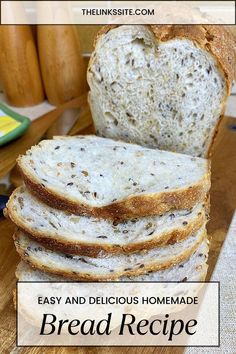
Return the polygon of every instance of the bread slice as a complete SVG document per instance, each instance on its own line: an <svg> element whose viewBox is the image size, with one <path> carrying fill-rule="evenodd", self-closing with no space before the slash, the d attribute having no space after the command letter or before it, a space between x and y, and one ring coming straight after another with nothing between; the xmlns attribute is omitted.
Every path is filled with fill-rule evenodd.
<svg viewBox="0 0 236 354"><path fill-rule="evenodd" d="M90 60L87 77L90 88L89 101L96 129L98 135L137 143L144 146L179 152L195 156L208 157L220 121L225 109L226 100L230 92L232 82L236 76L236 45L233 36L222 26L214 26L194 25L190 26L174 25L155 26L139 25L125 25L121 26L107 26L98 34L95 49Z"/></svg>
<svg viewBox="0 0 236 354"><path fill-rule="evenodd" d="M113 219L117 218L124 219L152 215L162 214L170 210L191 209L195 204L204 200L210 186L210 175L208 161L179 154L144 148L139 146L111 140L94 136L78 136L76 137L57 137L53 140L46 140L31 148L25 155L18 158L18 164L27 187L44 202L58 209L64 209L73 213Z"/></svg>
<svg viewBox="0 0 236 354"><path fill-rule="evenodd" d="M185 261L171 267L167 269L149 273L137 276L132 276L128 277L123 275L118 281L147 281L153 282L160 281L158 282L170 281L199 281L204 280L206 274L207 268L208 249L207 240L205 239L200 245L190 258ZM25 262L21 261L17 266L16 275L17 279L21 281L59 281L57 282L68 280L68 278L65 278L48 273L43 272L37 269L33 268Z"/></svg>
<svg viewBox="0 0 236 354"><path fill-rule="evenodd" d="M206 263L208 248L205 240L193 255L185 262L174 266L169 269L155 272L136 277L122 277L115 282L111 286L112 295L116 295L123 294L118 281L127 282L131 282L126 292L126 296L131 296L137 293L137 285L136 281L141 282L149 282L145 283L151 292L152 282L159 282L170 281L171 283L158 283L158 295L161 297L168 293L177 295L182 294L190 296L196 296L202 285L194 284L194 288L184 287L180 282L195 281L204 281L208 267ZM27 282L29 286L25 290L23 299L19 297L17 307L18 311L24 318L27 322L33 326L41 326L42 314L38 307L33 306L30 282L35 282L39 285L34 287L34 292L35 296L47 296L48 292L49 282L61 282L74 279L68 279L40 271L31 267L24 262L20 262L16 271L16 276L19 281ZM138 309L129 305L126 309L129 313L131 312L137 315L137 310L140 317L148 318L153 316L153 309L147 306L141 306ZM91 296L91 292L97 285L96 283L91 286L79 283L80 296L87 298ZM112 307L114 317L111 329L115 328L120 322L120 309L115 303ZM170 313L175 312L180 310L179 305L178 308L170 304L167 311L166 305L164 311L161 306L158 312L159 314L163 311ZM74 296L76 288L72 283L71 285L63 290L66 291L68 296ZM88 315L86 307L78 309L79 313L81 319L86 319ZM98 291L100 297L103 295L106 288L105 284L101 284ZM92 316L96 318L101 318L101 308L100 306ZM65 318L70 318L71 312L67 308L61 309L68 316ZM42 286L41 282L47 282L47 289ZM47 312L50 312L51 306L47 306ZM64 288L62 283L60 289Z"/></svg>
<svg viewBox="0 0 236 354"><path fill-rule="evenodd" d="M121 223L115 223L110 220L100 219L84 216L79 216L63 211L58 210L46 205L32 195L23 187L19 187L12 194L7 204L6 213L15 224L19 228L44 245L49 248L67 253L83 255L94 257L102 256L103 252L116 253L129 253L137 251L175 243L186 238L197 231L205 222L206 218L204 205L200 203L190 210L171 211L161 216L152 216L129 220Z"/></svg>
<svg viewBox="0 0 236 354"><path fill-rule="evenodd" d="M187 259L195 251L206 236L206 231L204 226L195 234L189 237L185 240L174 244L141 252L137 254L121 255L113 255L102 258L94 258L83 256L79 256L55 252L45 248L42 244L34 241L25 234L19 231L15 233L14 237L16 249L21 258L36 268L55 274L78 280L103 280L116 279L124 275L129 276L136 276L151 271L155 271L168 268Z"/></svg>

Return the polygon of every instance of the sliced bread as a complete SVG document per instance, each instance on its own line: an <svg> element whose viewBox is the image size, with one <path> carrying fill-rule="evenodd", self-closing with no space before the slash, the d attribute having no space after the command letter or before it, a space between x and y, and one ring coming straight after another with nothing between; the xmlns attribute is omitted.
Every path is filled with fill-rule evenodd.
<svg viewBox="0 0 236 354"><path fill-rule="evenodd" d="M92 114L98 135L120 139L145 146L184 153L194 156L208 157L220 122L236 71L236 43L232 35L222 26L213 26L195 25L191 26L173 25L154 26L138 25L125 25L121 26L107 26L98 34L95 49L90 60L87 77L90 88L89 101Z"/></svg>
<svg viewBox="0 0 236 354"><path fill-rule="evenodd" d="M195 280L197 281L204 280L206 274L207 266L206 264L208 256L208 249L207 240L204 240L190 258L185 261L171 267L167 269L149 273L137 276L132 276L128 277L123 275L118 281L154 281L182 281ZM43 272L37 269L33 268L26 263L22 261L17 265L16 275L17 279L21 281L64 281L69 279L65 278L51 274Z"/></svg>
<svg viewBox="0 0 236 354"><path fill-rule="evenodd" d="M196 250L206 236L206 231L204 226L197 232L185 240L174 244L133 254L123 255L112 255L101 258L93 258L85 256L79 256L55 252L45 248L43 245L33 240L21 231L17 231L14 236L16 250L24 261L39 269L50 273L59 275L78 280L103 280L116 279L122 276L135 276L143 274L149 271L155 271L168 268L189 258Z"/></svg>
<svg viewBox="0 0 236 354"><path fill-rule="evenodd" d="M84 214L97 217L125 219L144 216L162 214L170 210L189 209L199 202L203 201L210 187L210 176L209 165L207 160L174 153L144 148L140 146L111 140L94 136L79 136L75 137L57 137L53 140L46 140L31 148L25 155L18 158L18 164L25 182L32 193L51 206L60 209L64 209L76 214Z"/></svg>
<svg viewBox="0 0 236 354"><path fill-rule="evenodd" d="M47 247L62 252L96 257L101 256L104 252L115 253L130 253L144 249L148 249L167 244L171 244L184 239L198 230L203 224L206 218L204 205L200 203L190 210L186 210L172 211L159 216L152 216L134 219L118 223L107 220L84 216L79 216L63 211L58 210L46 205L31 194L23 187L19 187L14 191L9 200L5 212L16 225L16 226Z"/></svg>
<svg viewBox="0 0 236 354"><path fill-rule="evenodd" d="M106 284L102 284L97 288L98 284L94 283L89 286L87 282L83 284L81 282L76 285L75 283L63 284L56 288L68 296L74 297L79 288L79 295L87 298L95 295L100 297L110 295L118 297L125 295L128 298L140 291L140 286L144 285L145 294L153 294L153 282L164 282L169 281L172 283L159 283L156 287L159 297L166 296L166 294L173 294L173 296L197 296L201 287L199 284L193 284L189 287L181 282L194 281L204 281L207 270L206 260L207 256L207 243L201 245L188 261L172 267L170 269L151 273L136 277L122 277L115 282L109 285L109 290ZM40 271L31 267L24 262L22 262L17 266L16 275L19 281L28 282L24 286L24 293L18 296L17 309L19 314L21 314L28 323L34 326L40 327L42 320L42 308L33 305L32 298L47 297L49 292L50 286L49 282L58 282L73 281L73 279L68 279ZM140 316L140 318L148 318L153 316L153 307L146 305L140 307L129 305L125 305L122 309L118 304L109 305L114 316L111 330L120 324L120 314L122 310ZM163 311L170 313L182 310L182 306L171 305L167 307L162 305L158 306L154 308L160 315ZM73 308L63 307L62 303L60 307L60 312L66 315L66 318L73 318ZM81 320L87 318L89 309L85 306L77 308ZM100 305L93 314L93 318L99 319L104 312ZM118 281L127 282L131 282L124 292L124 284L120 286ZM45 305L48 313L54 310L53 305ZM51 284L51 290L55 291L55 284ZM33 293L32 292L32 281L39 284L34 284ZM46 282L46 288L41 282ZM140 282L137 285L136 281ZM147 283L140 283L141 282L149 282Z"/></svg>

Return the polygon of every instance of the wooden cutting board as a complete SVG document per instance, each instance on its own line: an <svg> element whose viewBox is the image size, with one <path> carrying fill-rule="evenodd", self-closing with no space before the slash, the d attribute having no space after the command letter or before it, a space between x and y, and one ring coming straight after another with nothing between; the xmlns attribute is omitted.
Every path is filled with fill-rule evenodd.
<svg viewBox="0 0 236 354"><path fill-rule="evenodd" d="M211 200L211 219L208 225L209 236L211 240L210 246L209 265L208 280L209 280L215 265L225 238L234 212L236 207L236 119L225 117L217 141L212 159L212 177ZM15 279L14 272L19 259L13 244L12 237L14 227L9 220L2 219L0 222L0 236L1 240L0 245L0 343L1 353L46 354L89 353L93 354L98 353L106 353L110 354L117 353L123 354L124 353L133 354L137 353L144 354L149 354L154 353L165 354L169 353L174 354L184 353L182 348L76 348L16 348L15 343L16 327L15 318L16 314L13 306L12 297L12 292L15 287ZM73 129L73 134L88 134L93 132L93 128L90 114L87 112L79 124Z"/></svg>

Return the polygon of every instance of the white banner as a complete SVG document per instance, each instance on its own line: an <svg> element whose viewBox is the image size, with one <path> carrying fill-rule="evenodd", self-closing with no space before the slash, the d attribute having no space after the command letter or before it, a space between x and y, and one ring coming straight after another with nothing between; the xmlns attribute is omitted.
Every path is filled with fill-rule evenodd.
<svg viewBox="0 0 236 354"><path fill-rule="evenodd" d="M17 288L17 346L137 346L219 346L219 283L176 282L164 283L135 282L131 283L123 282L105 283L71 283L19 282Z"/></svg>
<svg viewBox="0 0 236 354"><path fill-rule="evenodd" d="M235 1L1 1L1 23L4 24L231 24L235 24Z"/></svg>

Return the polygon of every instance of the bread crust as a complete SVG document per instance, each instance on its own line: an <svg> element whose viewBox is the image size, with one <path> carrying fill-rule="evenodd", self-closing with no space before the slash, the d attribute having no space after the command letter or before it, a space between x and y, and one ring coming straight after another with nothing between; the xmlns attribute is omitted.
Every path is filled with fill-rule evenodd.
<svg viewBox="0 0 236 354"><path fill-rule="evenodd" d="M204 230L193 246L187 249L185 249L181 255L177 256L171 260L161 263L163 264L149 265L147 264L141 268L124 271L120 271L112 273L105 275L94 275L86 273L78 273L71 271L65 271L61 269L57 268L50 268L50 266L43 265L38 259L32 259L29 254L25 253L25 249L22 249L17 241L19 237L19 229L13 236L15 243L16 249L22 259L23 260L34 268L53 274L61 276L75 280L93 281L114 280L119 279L122 275L129 276L135 276L144 274L150 271L156 271L166 269L172 266L182 262L189 258L195 251L203 240L203 239L207 237L205 228Z"/></svg>
<svg viewBox="0 0 236 354"><path fill-rule="evenodd" d="M197 46L211 54L215 59L219 70L226 81L226 92L222 103L221 114L214 130L212 140L207 152L206 152L204 157L208 158L212 155L214 143L225 111L226 103L228 97L230 93L233 81L236 80L236 39L232 33L225 27L221 25L146 25L160 42L165 42L174 39L187 39L193 42ZM111 30L120 26L118 25L106 25L98 33L94 42L94 47L100 38ZM89 72L94 60L92 55L88 67Z"/></svg>
<svg viewBox="0 0 236 354"><path fill-rule="evenodd" d="M210 163L208 160L208 168L206 173L198 184L170 192L166 191L161 193L156 193L137 196L135 195L131 195L125 199L100 207L91 207L90 205L77 202L59 195L53 191L36 181L33 176L26 173L18 160L18 166L24 181L30 192L46 204L54 208L68 211L77 215L84 215L113 220L125 220L139 217L163 214L171 210L190 209L196 205L196 204L205 200L206 195L210 188Z"/></svg>
<svg viewBox="0 0 236 354"><path fill-rule="evenodd" d="M19 229L25 233L31 238L43 244L47 248L65 253L88 256L93 258L102 257L106 254L128 254L140 251L144 249L147 250L154 248L172 244L183 240L194 233L203 226L206 221L206 213L205 209L202 209L193 220L191 220L188 224L181 227L175 228L167 232L163 232L160 237L157 232L150 241L144 241L126 244L127 245L121 245L105 243L100 243L81 241L71 242L61 236L59 240L56 233L50 236L37 229L33 229L27 226L18 215L17 211L15 211L13 207L14 203L14 199L11 197L4 212ZM13 196L14 198L14 191Z"/></svg>
<svg viewBox="0 0 236 354"><path fill-rule="evenodd" d="M205 281L205 279L207 274L208 266L205 262L204 264L200 266L202 271L201 272L199 275L199 279L198 280L194 279L194 281L200 281L198 282ZM21 281L21 273L17 271L19 270L17 269L15 275L17 280ZM32 271L37 270L37 268L29 264L28 264L31 268ZM42 271L45 274L49 274L48 272ZM71 279L65 278L69 281ZM189 277L188 279L185 281L189 281ZM61 282L64 279L60 279ZM18 268L19 264L18 264L17 268ZM197 269L197 268L198 267L194 268ZM14 290L13 293L15 292ZM184 281L183 279L182 281ZM73 282L73 279L72 280ZM191 282L191 279L190 280Z"/></svg>

